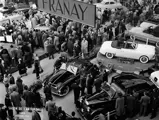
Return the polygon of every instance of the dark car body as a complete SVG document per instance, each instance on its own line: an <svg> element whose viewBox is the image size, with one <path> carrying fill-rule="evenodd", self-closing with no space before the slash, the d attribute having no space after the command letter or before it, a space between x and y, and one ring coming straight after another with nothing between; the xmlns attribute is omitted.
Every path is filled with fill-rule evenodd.
<svg viewBox="0 0 159 120"><path fill-rule="evenodd" d="M75 59L76 60L72 60L66 63L66 69L60 69L54 74L49 75L44 81L44 86L50 83L51 83L52 87L52 92L54 95L61 96L61 97L67 95L69 92L71 88L71 86L75 81L80 79L80 75L81 69L82 69L84 65L85 67L87 72L91 72L93 70L94 66L91 62L85 60Z"/></svg>
<svg viewBox="0 0 159 120"><path fill-rule="evenodd" d="M112 82L110 85L106 83L102 86L102 88L101 92L92 94L91 96L83 96L79 98L79 105L77 109L79 113L83 116L84 119L89 120L95 120L96 117L101 113L105 115L106 117L108 112L110 113L110 119L114 120L113 119L115 118L113 118L116 112L115 111L115 105L116 99L118 96L118 94L119 92L126 96L127 91L132 90L136 90L140 95L141 96L143 92L148 91L150 91L154 85L149 81L144 78L144 77L129 73L122 73L124 74L117 75L112 78Z"/></svg>

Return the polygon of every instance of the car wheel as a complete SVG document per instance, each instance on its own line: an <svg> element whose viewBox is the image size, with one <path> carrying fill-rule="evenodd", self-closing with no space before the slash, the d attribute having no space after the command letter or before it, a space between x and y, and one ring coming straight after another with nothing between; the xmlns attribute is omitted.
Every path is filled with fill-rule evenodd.
<svg viewBox="0 0 159 120"><path fill-rule="evenodd" d="M156 42L156 47L159 47L159 42Z"/></svg>
<svg viewBox="0 0 159 120"><path fill-rule="evenodd" d="M66 86L61 89L61 93L59 93L63 96L65 96L69 93L70 89L69 86Z"/></svg>
<svg viewBox="0 0 159 120"><path fill-rule="evenodd" d="M106 57L110 59L111 59L115 56L111 53L106 53Z"/></svg>
<svg viewBox="0 0 159 120"><path fill-rule="evenodd" d="M140 60L140 62L145 64L146 63L150 60L149 59L147 56L141 56L139 60Z"/></svg>

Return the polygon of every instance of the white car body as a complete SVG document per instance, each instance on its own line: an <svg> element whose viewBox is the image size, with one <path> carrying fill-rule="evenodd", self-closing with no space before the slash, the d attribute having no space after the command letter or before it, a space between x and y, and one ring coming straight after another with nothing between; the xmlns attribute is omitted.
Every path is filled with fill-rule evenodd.
<svg viewBox="0 0 159 120"><path fill-rule="evenodd" d="M122 8L122 4L120 3L118 3L114 0L104 0L100 3L96 3L93 5L96 5L97 9L101 9L103 12L107 7L107 9L111 9Z"/></svg>
<svg viewBox="0 0 159 120"><path fill-rule="evenodd" d="M121 46L118 46L117 41L105 41L102 45L99 51L101 54L106 55L108 53L110 53L114 55L112 56L127 58L138 60L143 56L147 56L148 60L153 60L155 57L155 47L151 45L141 44L139 44L131 42L123 42L122 48ZM132 44L136 45L135 46L133 49Z"/></svg>
<svg viewBox="0 0 159 120"><path fill-rule="evenodd" d="M128 32L128 35L131 36L135 37L135 39L137 39L141 41L147 42L148 39L148 42L155 43L158 41L159 43L159 37L156 37L150 34L144 32L144 30L146 30L150 27L152 26L153 28L157 27L157 25L149 22L144 22L140 24L140 27L135 27L131 28Z"/></svg>
<svg viewBox="0 0 159 120"><path fill-rule="evenodd" d="M151 74L149 78L156 86L158 89L159 87L159 71L156 71L152 73Z"/></svg>

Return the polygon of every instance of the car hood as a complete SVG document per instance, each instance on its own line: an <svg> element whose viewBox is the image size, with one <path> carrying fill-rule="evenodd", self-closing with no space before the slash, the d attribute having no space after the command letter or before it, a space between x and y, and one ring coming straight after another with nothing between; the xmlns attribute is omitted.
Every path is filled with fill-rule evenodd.
<svg viewBox="0 0 159 120"><path fill-rule="evenodd" d="M129 32L136 33L138 34L144 31L144 28L140 27L134 27L130 29Z"/></svg>
<svg viewBox="0 0 159 120"><path fill-rule="evenodd" d="M93 105L105 102L110 99L109 95L104 91L100 91L102 92L96 93L90 96L85 98L85 101L87 105ZM103 92L105 95L106 96L102 96Z"/></svg>
<svg viewBox="0 0 159 120"><path fill-rule="evenodd" d="M154 27L157 27L157 25L149 22L147 21L143 22L140 24L140 27L144 29L145 30L149 28L151 25L154 29Z"/></svg>
<svg viewBox="0 0 159 120"><path fill-rule="evenodd" d="M142 44L138 44L137 50L143 53L146 53L146 56L148 54L155 55L155 47L151 45Z"/></svg>

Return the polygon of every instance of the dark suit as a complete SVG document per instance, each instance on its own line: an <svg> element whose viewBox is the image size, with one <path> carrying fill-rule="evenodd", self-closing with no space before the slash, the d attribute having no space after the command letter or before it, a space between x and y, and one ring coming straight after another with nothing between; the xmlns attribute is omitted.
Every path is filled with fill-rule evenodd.
<svg viewBox="0 0 159 120"><path fill-rule="evenodd" d="M146 115L148 106L150 102L150 97L149 97L145 95L141 97L140 104L141 102L140 111L140 115L144 114L145 115Z"/></svg>
<svg viewBox="0 0 159 120"><path fill-rule="evenodd" d="M33 102L32 97L33 99L33 93L27 90L24 90L23 95L23 97L26 102L26 107L33 107Z"/></svg>
<svg viewBox="0 0 159 120"><path fill-rule="evenodd" d="M72 87L74 91L74 102L77 106L77 102L79 98L80 94L80 90L81 90L80 86L76 83L75 83L71 85L73 86Z"/></svg>
<svg viewBox="0 0 159 120"><path fill-rule="evenodd" d="M19 93L15 91L13 91L10 96L11 96L11 100L13 104L14 107L21 107L21 102L20 104L21 99Z"/></svg>
<svg viewBox="0 0 159 120"><path fill-rule="evenodd" d="M125 102L124 97L120 97L122 98L118 98L117 97L115 106L116 110L116 114L119 120L124 120L122 119L125 113Z"/></svg>
<svg viewBox="0 0 159 120"><path fill-rule="evenodd" d="M126 101L127 109L127 113L128 117L132 117L134 115L133 111L134 113L135 101L135 97L133 96L127 96Z"/></svg>

